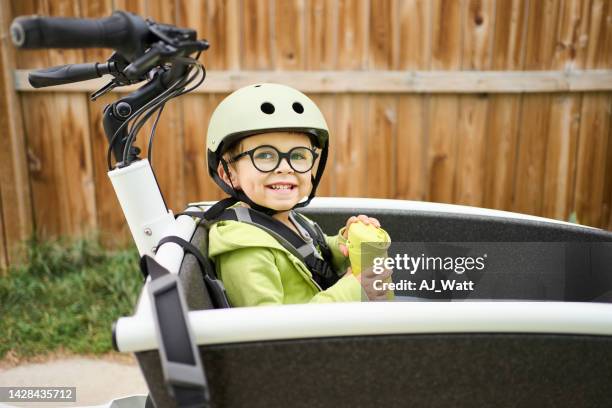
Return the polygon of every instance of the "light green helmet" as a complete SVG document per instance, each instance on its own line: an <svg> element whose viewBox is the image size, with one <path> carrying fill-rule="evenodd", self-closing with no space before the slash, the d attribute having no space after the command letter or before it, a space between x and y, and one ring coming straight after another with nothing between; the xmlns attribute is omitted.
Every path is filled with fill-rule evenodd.
<svg viewBox="0 0 612 408"><path fill-rule="evenodd" d="M217 169L223 154L234 142L251 135L269 132L283 131L302 132L310 135L316 147L322 149L317 169L313 178L313 188L307 202L298 204L296 207L307 205L314 196L325 166L329 144L329 130L323 115L315 103L303 93L291 87L278 84L265 83L246 86L237 90L225 98L217 107L211 117L208 128L206 145L207 149L207 165L209 174L220 187L233 197L251 204L250 200L241 191L237 192L217 175Z"/></svg>

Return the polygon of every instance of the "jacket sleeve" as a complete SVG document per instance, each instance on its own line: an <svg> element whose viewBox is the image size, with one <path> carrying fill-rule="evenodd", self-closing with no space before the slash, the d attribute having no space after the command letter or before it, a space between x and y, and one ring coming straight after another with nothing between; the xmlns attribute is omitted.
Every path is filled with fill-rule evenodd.
<svg viewBox="0 0 612 408"><path fill-rule="evenodd" d="M276 265L274 253L270 249L259 247L250 247L237 249L220 255L215 260L217 272L224 285L231 305L235 307L250 306L279 305L284 303L284 292L280 272ZM351 274L342 278L331 287L324 291L315 294L308 302L314 303L361 301L361 286L358 280Z"/></svg>
<svg viewBox="0 0 612 408"><path fill-rule="evenodd" d="M361 300L364 295L362 291L361 285L357 278L351 274L344 276L328 289L318 293L311 299L311 303L349 302L356 302Z"/></svg>
<svg viewBox="0 0 612 408"><path fill-rule="evenodd" d="M217 272L224 285L231 305L237 307L282 304L284 295L280 273L276 265L274 255L270 249L259 247L247 247L224 253L216 257Z"/></svg>
<svg viewBox="0 0 612 408"><path fill-rule="evenodd" d="M329 236L325 235L325 239L331 251L332 255L332 265L333 267L339 275L343 275L350 264L348 258L343 255L339 248L339 244L346 244L346 239L342 235L346 227L343 227L338 234L333 236Z"/></svg>

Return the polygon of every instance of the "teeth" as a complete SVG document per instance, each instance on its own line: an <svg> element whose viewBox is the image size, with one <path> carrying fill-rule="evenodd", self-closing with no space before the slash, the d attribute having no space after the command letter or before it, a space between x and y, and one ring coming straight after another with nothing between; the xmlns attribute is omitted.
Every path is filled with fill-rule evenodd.
<svg viewBox="0 0 612 408"><path fill-rule="evenodd" d="M278 190L283 189L291 189L291 186L289 185L272 185L271 188L274 189Z"/></svg>

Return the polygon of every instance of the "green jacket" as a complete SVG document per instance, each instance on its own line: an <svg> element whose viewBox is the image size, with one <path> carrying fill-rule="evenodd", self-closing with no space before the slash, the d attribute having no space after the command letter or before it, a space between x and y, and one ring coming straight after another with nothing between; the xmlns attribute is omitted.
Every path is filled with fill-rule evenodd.
<svg viewBox="0 0 612 408"><path fill-rule="evenodd" d="M215 262L217 274L224 284L231 306L250 306L283 304L357 301L361 301L361 286L358 280L352 275L345 276L324 292L315 282L305 264L287 250L272 236L260 228L249 224L229 220L216 222L211 228L209 234L209 255ZM345 241L340 232L337 236L325 237L333 256L333 268L341 275L345 273L348 260L339 250L338 243Z"/></svg>

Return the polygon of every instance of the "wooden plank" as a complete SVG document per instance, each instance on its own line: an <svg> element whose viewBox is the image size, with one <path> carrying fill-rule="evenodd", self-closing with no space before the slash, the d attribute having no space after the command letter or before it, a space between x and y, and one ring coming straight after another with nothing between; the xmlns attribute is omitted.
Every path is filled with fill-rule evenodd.
<svg viewBox="0 0 612 408"><path fill-rule="evenodd" d="M515 180L513 208L517 211L532 214L542 214L545 199L543 190L546 178L546 157L549 134L549 127L551 116L551 95L525 95L523 99L522 113L520 118L519 143ZM552 67L557 34L557 23L560 6L560 0L547 0L529 3L524 69L535 69L546 70Z"/></svg>
<svg viewBox="0 0 612 408"><path fill-rule="evenodd" d="M342 95L337 100L336 113L338 140L334 166L334 173L336 181L336 194L340 196L358 196L365 197L369 196L368 185L367 149L369 96L361 94L359 95ZM369 0L338 0L338 69L357 70L367 69L368 57L370 22L369 15L371 6Z"/></svg>
<svg viewBox="0 0 612 408"><path fill-rule="evenodd" d="M581 95L556 95L551 98L550 122L546 156L542 216L564 220L568 220L573 202L574 186L576 167L576 157L580 124Z"/></svg>
<svg viewBox="0 0 612 408"><path fill-rule="evenodd" d="M607 91L612 90L612 70L564 71L532 71L528 72L510 71L387 71L376 72L314 71L208 71L205 83L193 92L198 93L228 93L247 85L260 82L279 82L296 88L308 93L416 93L463 94L486 93L521 93ZM33 89L27 81L28 70L17 70L14 75L16 90L31 92L92 92L106 83L107 79L93 80L81 83L62 85L51 88ZM122 87L118 92L130 92L138 88L136 86Z"/></svg>
<svg viewBox="0 0 612 408"><path fill-rule="evenodd" d="M29 177L31 203L43 202L46 204L35 212L32 205L31 214L33 233L44 236L49 232L51 236L60 232L60 214L56 190L48 180L51 180L53 162L50 145L42 142L50 138L43 135L50 135L51 129L45 125L47 117L55 115L49 111L53 106L50 96L40 95L22 95L20 107L24 118L24 138ZM45 50L16 50L17 67L36 69L50 66L49 53ZM48 14L47 3L43 1L32 0L12 3L14 16L37 14L42 15Z"/></svg>
<svg viewBox="0 0 612 408"><path fill-rule="evenodd" d="M584 68L586 60L589 30L590 2L581 0L566 0L561 3L561 8L559 12L559 24L555 50L553 57L552 67L557 69L564 70L577 69Z"/></svg>
<svg viewBox="0 0 612 408"><path fill-rule="evenodd" d="M242 69L259 70L268 69L272 68L272 53L271 28L269 10L269 2L257 0L243 0L242 9L241 61L240 65Z"/></svg>
<svg viewBox="0 0 612 408"><path fill-rule="evenodd" d="M365 145L359 147L366 150L366 161L361 165L367 168L367 197L392 198L396 195L396 186L395 174L397 149L396 148L397 122L397 97L385 95L371 95L368 101L368 118Z"/></svg>
<svg viewBox="0 0 612 408"><path fill-rule="evenodd" d="M396 197L402 199L423 200L427 199L428 134L427 105L429 97L417 95L400 95L398 102L396 148ZM431 58L431 39L432 2L428 0L400 0L398 7L398 39L399 55L398 68L408 70L420 70L429 69Z"/></svg>
<svg viewBox="0 0 612 408"><path fill-rule="evenodd" d="M430 25L432 9L431 8L432 4L430 0L401 0L398 7L399 21L399 69L412 70L419 70L426 69L430 66L431 52L431 34Z"/></svg>
<svg viewBox="0 0 612 408"><path fill-rule="evenodd" d="M12 19L9 3L3 2L0 6L0 74L0 127L4 132L3 142L5 146L0 151L0 219L4 219L0 228L1 241L0 250L5 267L8 263L15 264L22 259L18 251L19 243L28 237L32 231L32 209L23 122L20 107L20 101L13 86L12 74L15 67L15 50L9 43L9 36L7 30Z"/></svg>
<svg viewBox="0 0 612 408"><path fill-rule="evenodd" d="M306 46L305 45L305 0L273 0L274 20L274 25L273 38L272 42L274 51L274 68L285 70L300 70L304 69L306 60L305 53Z"/></svg>
<svg viewBox="0 0 612 408"><path fill-rule="evenodd" d="M487 96L461 96L459 103L458 136L457 158L454 189L454 203L482 207L484 200L485 170L487 161L486 151L487 143L487 120L489 100Z"/></svg>
<svg viewBox="0 0 612 408"><path fill-rule="evenodd" d="M228 196L214 182L208 173L206 154L206 136L211 114L225 96L221 94L211 94L209 95L186 95L182 100L184 115L184 131L185 149L183 169L186 190L185 195L186 202L193 202L205 200L216 200Z"/></svg>
<svg viewBox="0 0 612 408"><path fill-rule="evenodd" d="M360 70L365 68L367 63L367 41L368 21L367 17L368 9L368 4L367 0L338 0L338 12L339 16L338 27L338 68L352 70Z"/></svg>
<svg viewBox="0 0 612 408"><path fill-rule="evenodd" d="M487 140L486 153L488 158L485 164L485 170L483 200L483 207L507 210L513 210L514 177L516 173L518 153L518 140L519 124L521 120L522 95L498 94L490 96L487 123ZM525 50L529 3L521 0L497 0L495 4L495 22L493 26L494 36L491 65L491 69L514 71L523 69Z"/></svg>
<svg viewBox="0 0 612 408"><path fill-rule="evenodd" d="M612 6L609 0L592 0L591 14L587 48L586 67L591 68L610 68L612 65L612 51L609 50L612 48Z"/></svg>
<svg viewBox="0 0 612 408"><path fill-rule="evenodd" d="M380 70L396 68L398 66L399 40L397 2L394 0L379 0L370 6L369 17L368 46L368 69Z"/></svg>
<svg viewBox="0 0 612 408"><path fill-rule="evenodd" d="M56 159L61 167L56 167L55 181L60 189L60 205L63 209L62 213L65 218L63 233L71 235L85 235L92 232L96 228L95 189L92 162L91 140L88 116L88 99L86 95L72 94L57 94L54 99L57 118L47 124L56 128L59 137L53 141Z"/></svg>
<svg viewBox="0 0 612 408"><path fill-rule="evenodd" d="M336 96L330 95L310 94L309 96L319 108L323 114L329 128L330 138L330 147L325 171L317 190L317 196L335 196L335 182L336 178L334 165L336 160L335 158L336 150L340 147L337 145L336 124Z"/></svg>
<svg viewBox="0 0 612 408"><path fill-rule="evenodd" d="M312 0L307 8L306 25L306 70L328 70L335 69L337 64L338 46L338 2L325 0Z"/></svg>
<svg viewBox="0 0 612 408"><path fill-rule="evenodd" d="M606 162L610 140L610 126L612 101L609 95L603 94L584 94L583 99L578 154L574 208L577 214L578 221L582 224L594 226L600 226L602 213L602 204L604 197L606 175L605 174Z"/></svg>
<svg viewBox="0 0 612 408"><path fill-rule="evenodd" d="M429 131L428 159L428 201L445 202L449 203L453 201L453 189L455 173L457 142L458 97L444 95L430 98L427 118Z"/></svg>
<svg viewBox="0 0 612 408"><path fill-rule="evenodd" d="M461 11L462 1L450 0L432 0L432 21L433 25L432 30L432 48L431 69L436 70L446 70L459 69L461 66L462 41L461 18Z"/></svg>
<svg viewBox="0 0 612 408"><path fill-rule="evenodd" d="M204 52L200 60L204 62L207 69L235 69L239 67L240 52L239 47L239 28L240 17L238 0L223 1L219 0L211 0L204 2L197 0L180 0L178 6L178 16L177 25L181 27L188 27L196 30L199 38L206 38L210 44L210 48Z"/></svg>
<svg viewBox="0 0 612 408"><path fill-rule="evenodd" d="M487 136L487 123L489 99L484 93L480 95L462 95L459 100L457 159L456 165L454 189L454 202L467 205L482 206L484 200ZM463 17L463 35L462 70L485 70L491 67L491 49L494 30L494 2L490 0L470 0L464 4Z"/></svg>
<svg viewBox="0 0 612 408"><path fill-rule="evenodd" d="M43 237L56 236L64 232L60 187L58 183L57 161L59 160L54 153L54 145L59 143L58 130L54 119L57 115L54 98L44 94L24 94L22 98L22 110L27 113L28 120L24 121L27 138L27 150L32 198L32 203L44 203L44 205L37 205L34 212L34 223L38 234Z"/></svg>
<svg viewBox="0 0 612 408"><path fill-rule="evenodd" d="M114 8L116 10L122 10L134 13L141 16L148 16L147 9L147 0L113 0Z"/></svg>
<svg viewBox="0 0 612 408"><path fill-rule="evenodd" d="M490 208L512 210L513 190L516 165L518 130L522 95L491 95L489 103L487 133L487 159L485 165L485 173L483 207Z"/></svg>
<svg viewBox="0 0 612 408"><path fill-rule="evenodd" d="M521 70L524 64L524 56L528 10L527 10L529 3L522 0L498 0L496 3L495 27L492 68L498 70Z"/></svg>
<svg viewBox="0 0 612 408"><path fill-rule="evenodd" d="M546 156L549 128L551 100L551 95L545 94L541 95L525 95L523 99L522 113L519 127L518 158L514 184L514 202L513 209L518 212L537 215L542 213L544 180L545 176Z"/></svg>
<svg viewBox="0 0 612 408"><path fill-rule="evenodd" d="M60 192L58 204L61 210L61 234L74 235L85 235L90 233L96 228L95 203L95 196L91 152L91 141L89 132L88 109L88 101L85 94L54 93L48 97L53 98L53 107L55 114L51 116L48 125L53 128L51 133L54 158L54 181ZM56 65L85 62L84 51L79 49L49 49L49 61L51 65ZM49 16L78 17L80 13L78 2L66 0L48 0Z"/></svg>
<svg viewBox="0 0 612 408"><path fill-rule="evenodd" d="M429 131L428 160L428 201L452 202L457 149L457 124L459 108L459 98L454 95L441 95L430 99L427 118ZM432 7L432 54L430 70L452 70L461 69L462 45L461 15L463 2L442 0L434 0Z"/></svg>
<svg viewBox="0 0 612 408"><path fill-rule="evenodd" d="M427 144L426 97L418 95L401 95L398 102L397 128L396 171L396 198L422 201L426 199L427 189Z"/></svg>
<svg viewBox="0 0 612 408"><path fill-rule="evenodd" d="M469 0L465 5L466 9L463 13L463 33L462 69L467 70L486 70L491 68L491 62L492 47L494 32L494 11L495 4L494 0Z"/></svg>
<svg viewBox="0 0 612 408"><path fill-rule="evenodd" d="M368 167L364 164L367 158L365 149L366 145L367 113L367 95L341 95L337 97L336 114L336 137L335 162L330 164L334 168L336 195L341 196L367 197L367 188L366 184Z"/></svg>
<svg viewBox="0 0 612 408"><path fill-rule="evenodd" d="M561 0L541 0L529 2L529 13L525 61L524 69L531 70L545 70L551 68L554 53L556 45L556 39L558 16Z"/></svg>
<svg viewBox="0 0 612 408"><path fill-rule="evenodd" d="M146 0L146 15L152 19L156 22L161 23L176 25L177 21L178 11L178 0L165 0L161 1L155 0Z"/></svg>
<svg viewBox="0 0 612 408"><path fill-rule="evenodd" d="M89 114L88 113L92 148L92 164L94 177L96 212L96 220L100 234L100 238L103 245L109 248L121 248L131 243L131 234L110 180L107 175L108 169L106 160L108 147L108 140L104 132L102 120L104 107L123 96L119 94L108 94L88 104Z"/></svg>

